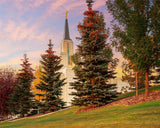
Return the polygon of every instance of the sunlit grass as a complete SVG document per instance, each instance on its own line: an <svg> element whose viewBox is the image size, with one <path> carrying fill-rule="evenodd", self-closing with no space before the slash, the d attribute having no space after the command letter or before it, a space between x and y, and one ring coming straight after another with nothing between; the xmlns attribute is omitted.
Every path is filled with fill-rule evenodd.
<svg viewBox="0 0 160 128"><path fill-rule="evenodd" d="M109 128L116 127L129 128L146 127L151 128L149 127L159 128L160 126L160 100L155 101L143 103L128 106L118 105L112 106L94 110L81 113L74 113L79 109L78 107L74 107L55 113L43 117L35 118L27 118L22 120L11 122L6 121L0 123L0 128Z"/></svg>
<svg viewBox="0 0 160 128"><path fill-rule="evenodd" d="M122 94L121 94L114 100L118 100L121 99L135 95L136 95L136 92L134 90L133 92L129 92ZM149 88L150 91L160 91L160 85L158 86L154 86ZM145 92L145 89L142 89L138 90L138 93L140 94Z"/></svg>
<svg viewBox="0 0 160 128"><path fill-rule="evenodd" d="M21 120L18 120L13 122L3 121L5 122L0 122L0 128L102 128L119 127L126 128L131 127L135 128L140 127L146 127L151 128L149 127L159 128L160 126L160 100L155 101L143 103L127 106L121 105L117 105L103 108L85 112L81 113L76 113L76 111L81 108L75 107L73 107L65 110L41 117L26 118ZM119 96L118 98L121 99L129 96L134 95L135 92L130 92L132 93L127 93ZM157 87L151 87L150 90L153 91L160 91L160 86L155 86ZM143 93L145 89L141 89L140 91L139 89L139 93Z"/></svg>

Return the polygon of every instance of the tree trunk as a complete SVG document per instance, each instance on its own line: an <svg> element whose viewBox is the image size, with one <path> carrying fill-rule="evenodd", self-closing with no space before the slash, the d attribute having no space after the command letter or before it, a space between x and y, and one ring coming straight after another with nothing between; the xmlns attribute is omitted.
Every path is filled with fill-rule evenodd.
<svg viewBox="0 0 160 128"><path fill-rule="evenodd" d="M138 96L138 72L136 72L136 80L135 84L136 90L136 96Z"/></svg>
<svg viewBox="0 0 160 128"><path fill-rule="evenodd" d="M91 78L91 83L93 87L95 85L94 80L94 78ZM96 98L93 96L91 96L92 101ZM92 105L93 109L95 105L94 104L93 102ZM93 93L93 92L92 91L92 93Z"/></svg>
<svg viewBox="0 0 160 128"><path fill-rule="evenodd" d="M94 78L92 78L91 81L92 86L94 86L95 82L94 84Z"/></svg>
<svg viewBox="0 0 160 128"><path fill-rule="evenodd" d="M145 73L145 97L146 99L149 95L149 70L146 70Z"/></svg>

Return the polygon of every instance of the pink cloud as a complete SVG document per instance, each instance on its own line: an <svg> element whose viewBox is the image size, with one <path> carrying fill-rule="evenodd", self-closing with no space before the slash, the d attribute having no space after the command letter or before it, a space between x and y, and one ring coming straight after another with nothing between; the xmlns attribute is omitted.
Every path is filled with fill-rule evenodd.
<svg viewBox="0 0 160 128"><path fill-rule="evenodd" d="M33 8L38 7L46 2L52 1L50 0L30 0L30 6Z"/></svg>
<svg viewBox="0 0 160 128"><path fill-rule="evenodd" d="M36 39L40 40L45 38L49 35L48 32L43 32L43 33L38 30L40 25L40 24L37 23L36 25L34 24L30 26L29 26L27 21L25 22L23 22L17 23L13 21L9 21L6 25L6 23L3 23L3 26L5 26L2 31L3 31L3 35L1 35L1 38L8 38L13 41L18 41L22 40L26 38L29 40Z"/></svg>
<svg viewBox="0 0 160 128"><path fill-rule="evenodd" d="M96 9L100 7L105 5L106 4L106 0L95 0L94 5L93 3L93 8Z"/></svg>
<svg viewBox="0 0 160 128"><path fill-rule="evenodd" d="M78 9L82 9L83 6L84 8L85 2L84 0L83 1L81 0L78 2L74 0L72 1L67 5L64 7L69 11L75 8L77 9L77 7L81 7Z"/></svg>
<svg viewBox="0 0 160 128"><path fill-rule="evenodd" d="M11 2L15 3L14 4L14 5L17 9L25 11L31 9L32 8L36 8L47 2L52 1L50 0L27 0L27 3L26 0L15 0Z"/></svg>
<svg viewBox="0 0 160 128"><path fill-rule="evenodd" d="M78 0L80 1L74 0L26 0L14 0L0 0L0 4L3 2L8 2L8 1L12 2L11 6L14 7L10 10L12 11L12 9L19 10L16 14L16 20L14 21L10 19L7 20L10 22L1 22L0 20L0 41L4 40L4 44L0 46L2 48L9 52L6 54L2 53L0 56L4 57L5 56L17 51L27 51L31 50L34 52L30 53L28 53L34 63L36 63L36 61L40 55L41 50L47 48L48 40L52 39L54 44L55 44L56 49L56 54L59 54L60 50L56 47L60 47L60 42L63 38L63 29L60 33L56 33L56 28L55 31L52 25L52 27L53 31L51 32L50 28L45 28L45 29L41 31L40 28L46 23L46 19L57 20L54 18L65 18L65 11L67 10L69 11L69 15L70 35L74 42L74 40L73 38L77 37L79 33L78 34L77 27L78 23L70 23L71 17L73 18L76 16L83 17L83 12L87 10L87 5L85 0ZM24 15L30 8L29 12L33 12L39 7L46 4L47 6L44 10L42 15L40 15L34 19L33 17L29 17L26 22L21 20L21 16L26 16ZM93 9L97 9L99 7L103 5L105 5L105 0L95 0L95 2L93 6ZM7 62L8 63L14 63L19 62L15 57L15 61L14 59ZM21 57L17 57L21 59L24 55L18 55ZM31 21L33 23L30 25ZM34 20L34 24L33 22L32 20ZM83 20L79 20L80 22Z"/></svg>
<svg viewBox="0 0 160 128"><path fill-rule="evenodd" d="M7 0L0 0L0 4L4 4L2 3L9 1Z"/></svg>
<svg viewBox="0 0 160 128"><path fill-rule="evenodd" d="M55 1L54 1L50 4L45 13L46 14L48 15L46 16L50 16L54 13L59 14L64 10L62 9L66 7L62 6L65 5L65 4L67 0L57 0ZM59 8L60 8L60 9L59 10Z"/></svg>
<svg viewBox="0 0 160 128"><path fill-rule="evenodd" d="M60 16L65 16L65 12L68 11L73 13L71 14L77 15L81 13L82 12L84 12L81 10L84 10L85 0L78 0L80 1L74 0L54 0L56 1L52 1L52 3L47 7L49 8L45 11L45 15L43 16L43 20L44 19L49 16L51 16L56 17L62 15Z"/></svg>
<svg viewBox="0 0 160 128"><path fill-rule="evenodd" d="M0 68L6 66L10 66L15 68L16 66L16 68L19 67L20 64L22 63L21 60L23 56L20 56L12 58L5 62L1 63L0 64Z"/></svg>

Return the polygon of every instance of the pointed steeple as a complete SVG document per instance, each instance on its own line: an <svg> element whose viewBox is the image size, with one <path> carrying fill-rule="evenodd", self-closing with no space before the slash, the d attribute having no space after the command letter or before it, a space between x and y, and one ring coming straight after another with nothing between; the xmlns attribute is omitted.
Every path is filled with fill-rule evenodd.
<svg viewBox="0 0 160 128"><path fill-rule="evenodd" d="M67 13L69 12L66 12L65 24L64 33L64 40L71 40L70 37L69 32L69 28L68 24Z"/></svg>

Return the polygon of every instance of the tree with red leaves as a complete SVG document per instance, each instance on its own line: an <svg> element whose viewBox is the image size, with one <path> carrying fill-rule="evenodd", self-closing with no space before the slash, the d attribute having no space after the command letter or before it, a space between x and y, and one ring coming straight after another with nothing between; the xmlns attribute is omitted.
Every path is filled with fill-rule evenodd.
<svg viewBox="0 0 160 128"><path fill-rule="evenodd" d="M33 101L33 94L32 94L30 89L32 81L33 81L34 77L32 71L33 73L33 69L31 68L31 64L29 63L29 59L28 59L26 54L24 54L24 59L22 59L23 63L21 64L22 68L23 69L20 69L18 74L17 75L16 83L15 83L13 95L12 93L10 99L10 104L9 108L11 113L16 114L20 114L22 118L23 116L24 118L25 114L29 114L28 113L31 109L33 104L32 99Z"/></svg>
<svg viewBox="0 0 160 128"><path fill-rule="evenodd" d="M9 104L9 95L13 93L13 88L15 80L15 77L13 69L9 68L3 68L5 69L0 69L0 120L3 120L7 118L7 117L10 113L8 108Z"/></svg>

